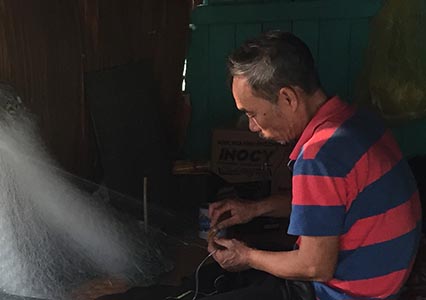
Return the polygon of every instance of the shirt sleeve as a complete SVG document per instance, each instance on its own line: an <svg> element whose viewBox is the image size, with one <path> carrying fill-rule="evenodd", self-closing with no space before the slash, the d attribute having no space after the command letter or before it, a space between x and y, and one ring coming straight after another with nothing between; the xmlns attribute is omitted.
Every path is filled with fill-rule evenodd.
<svg viewBox="0 0 426 300"><path fill-rule="evenodd" d="M307 159L298 159L295 163L293 168L292 209L288 231L290 235L319 236L336 236L343 233L344 224L346 212L347 194L347 183L346 178L339 173L339 166L335 161L331 160Z"/></svg>

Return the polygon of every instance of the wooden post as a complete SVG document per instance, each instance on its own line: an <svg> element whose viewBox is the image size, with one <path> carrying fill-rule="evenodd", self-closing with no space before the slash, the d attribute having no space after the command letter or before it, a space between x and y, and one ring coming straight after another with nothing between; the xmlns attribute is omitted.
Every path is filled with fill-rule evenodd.
<svg viewBox="0 0 426 300"><path fill-rule="evenodd" d="M148 233L148 210L147 191L147 177L144 177L143 184L143 205L144 221L144 225L145 233Z"/></svg>

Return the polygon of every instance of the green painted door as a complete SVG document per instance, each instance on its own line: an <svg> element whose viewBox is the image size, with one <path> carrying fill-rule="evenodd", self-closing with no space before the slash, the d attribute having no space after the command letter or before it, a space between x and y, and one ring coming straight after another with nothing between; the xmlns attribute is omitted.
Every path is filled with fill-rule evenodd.
<svg viewBox="0 0 426 300"><path fill-rule="evenodd" d="M369 22L381 7L381 0L306 0L288 1L270 0L266 1L230 0L209 0L209 4L196 9L192 17L193 28L188 56L187 87L192 105L192 117L186 147L187 158L198 159L208 159L210 155L211 130L216 127L224 127L235 122L238 116L227 81L226 64L226 57L232 50L248 38L256 35L260 32L271 29L280 29L292 32L304 40L310 48L316 60L322 84L329 95L338 95L350 102L353 98L355 81L363 61L363 54L368 44ZM404 151L408 155L420 152L426 153L426 143L413 141L406 136L415 127L426 128L421 120L411 125L394 129Z"/></svg>

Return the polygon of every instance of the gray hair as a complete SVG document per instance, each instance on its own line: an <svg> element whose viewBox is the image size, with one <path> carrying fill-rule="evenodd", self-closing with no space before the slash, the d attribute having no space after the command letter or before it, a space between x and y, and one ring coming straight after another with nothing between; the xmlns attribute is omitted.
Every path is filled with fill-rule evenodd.
<svg viewBox="0 0 426 300"><path fill-rule="evenodd" d="M314 61L311 53L308 47L298 38L291 33L278 31L269 31L254 39L246 41L233 53L228 57L228 67L231 79L236 76L240 76L245 77L255 93L260 96L273 103L277 102L279 90L284 87L298 87L304 90L307 94L311 94L320 88L320 82L315 67Z"/></svg>

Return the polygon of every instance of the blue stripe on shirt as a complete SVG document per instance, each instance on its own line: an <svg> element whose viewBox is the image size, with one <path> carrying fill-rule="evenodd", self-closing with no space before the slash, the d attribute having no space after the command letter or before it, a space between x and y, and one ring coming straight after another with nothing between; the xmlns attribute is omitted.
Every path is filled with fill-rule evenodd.
<svg viewBox="0 0 426 300"><path fill-rule="evenodd" d="M321 282L313 282L314 290L315 290L316 298L320 300L384 300L399 299L399 293L394 295L392 295L386 298L382 298L362 297L358 297L346 294L333 289Z"/></svg>
<svg viewBox="0 0 426 300"><path fill-rule="evenodd" d="M367 113L363 113L359 112L343 123L325 143L319 151L315 159L303 159L303 149L301 152L295 164L293 172L294 175L313 175L335 177L345 177L352 169L356 163L368 150L372 146L384 135L385 129L375 116ZM348 151L348 144L351 146L350 151Z"/></svg>
<svg viewBox="0 0 426 300"><path fill-rule="evenodd" d="M344 122L335 132L331 137L323 146L318 153L316 158L320 160L330 156L330 153L334 153L339 156L339 161L344 163L339 169L341 176L346 176L352 169L355 164L368 150L372 146L382 137L385 132L385 128L380 120L376 115L366 111L360 111ZM348 145L350 145L350 151L348 151Z"/></svg>
<svg viewBox="0 0 426 300"><path fill-rule="evenodd" d="M346 168L347 167L343 168L343 163L341 163L337 157L332 154L327 160L324 156L322 160L312 159L304 159L301 157L298 158L295 163L293 169L293 176L302 175L327 176L325 177L344 177L346 174ZM303 156L303 150L300 155ZM344 171L340 170L344 169Z"/></svg>
<svg viewBox="0 0 426 300"><path fill-rule="evenodd" d="M420 221L415 229L399 237L392 240L371 245L354 250L340 251L338 267L334 276L336 279L349 281L354 280L360 280L373 278L386 275L396 271L407 269L410 265L414 256L413 251L417 249L417 245L419 241L419 233L421 229L421 223Z"/></svg>
<svg viewBox="0 0 426 300"><path fill-rule="evenodd" d="M294 235L317 236L334 236L342 234L345 215L345 206L329 206L307 205L293 205L290 217L290 222L288 230L288 233Z"/></svg>
<svg viewBox="0 0 426 300"><path fill-rule="evenodd" d="M415 180L411 175L409 167L405 160L402 160L379 179L368 186L364 190L358 194L357 198L353 202L347 214L344 232L349 231L351 227L357 220L381 214L406 202L413 196L417 189ZM394 188L389 189L390 186Z"/></svg>

